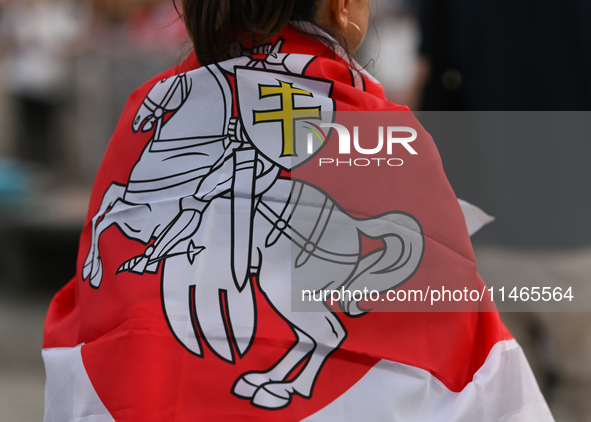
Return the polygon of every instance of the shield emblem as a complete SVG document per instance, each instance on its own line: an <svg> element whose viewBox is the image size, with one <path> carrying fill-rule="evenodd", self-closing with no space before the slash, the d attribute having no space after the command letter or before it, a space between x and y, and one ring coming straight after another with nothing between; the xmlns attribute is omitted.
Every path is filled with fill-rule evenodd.
<svg viewBox="0 0 591 422"><path fill-rule="evenodd" d="M238 108L242 120L244 131L255 148L267 158L285 170L290 171L311 159L325 145L329 133L320 128L321 123L333 123L335 107L332 95L333 81L287 73L242 67L236 67L237 98Z"/></svg>

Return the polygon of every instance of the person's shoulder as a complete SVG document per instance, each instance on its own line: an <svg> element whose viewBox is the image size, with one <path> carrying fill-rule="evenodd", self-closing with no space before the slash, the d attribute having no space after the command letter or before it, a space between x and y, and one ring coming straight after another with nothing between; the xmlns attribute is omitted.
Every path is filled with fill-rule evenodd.
<svg viewBox="0 0 591 422"><path fill-rule="evenodd" d="M383 89L379 81L357 63L352 64L338 56L330 57L316 56L305 69L305 76L332 81L333 85L332 96L336 101L340 103L341 109L373 111L381 110L386 111L409 111L408 107L391 102L387 99Z"/></svg>

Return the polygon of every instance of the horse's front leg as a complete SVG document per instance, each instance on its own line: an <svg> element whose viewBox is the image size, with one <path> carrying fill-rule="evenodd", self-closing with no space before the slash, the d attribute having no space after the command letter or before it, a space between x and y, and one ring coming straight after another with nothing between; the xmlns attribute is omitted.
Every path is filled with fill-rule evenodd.
<svg viewBox="0 0 591 422"><path fill-rule="evenodd" d="M91 240L89 252L83 266L82 273L83 279L94 278L98 275L100 264L100 256L98 248L98 242L103 229L99 231L97 228L99 220L104 217L107 212L111 209L118 200L122 199L125 193L126 187L127 186L113 183L104 194L103 199L98 211L91 220Z"/></svg>
<svg viewBox="0 0 591 422"><path fill-rule="evenodd" d="M94 239L91 242L91 247L83 271L83 275L86 275L85 279L89 278L90 285L95 288L99 288L102 280L103 267L100 255L99 242L102 232L112 225L116 225L123 234L129 238L138 240L145 244L158 232L162 219L167 217L166 213L160 213L145 204L130 204L118 198L114 203L96 224L93 222Z"/></svg>

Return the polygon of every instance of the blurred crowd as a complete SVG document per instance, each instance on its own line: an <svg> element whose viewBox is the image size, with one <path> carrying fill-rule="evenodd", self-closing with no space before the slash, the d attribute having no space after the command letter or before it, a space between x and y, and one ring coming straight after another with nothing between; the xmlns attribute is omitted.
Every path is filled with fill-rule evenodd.
<svg viewBox="0 0 591 422"><path fill-rule="evenodd" d="M153 76L179 62L188 51L186 32L172 1L166 0L0 0L0 288L29 289L37 290L38 279L43 278L46 291L54 291L73 275L77 239L86 214L91 184L116 123L128 97L134 89Z"/></svg>
<svg viewBox="0 0 591 422"><path fill-rule="evenodd" d="M88 183L92 178L119 113L127 95L147 78L173 64L180 56L186 33L172 2L159 0L2 0L0 4L0 112L2 129L0 133L0 157L4 173L13 171L21 163L25 172L28 164L59 177L80 179Z"/></svg>
<svg viewBox="0 0 591 422"><path fill-rule="evenodd" d="M479 271L486 282L498 285L539 286L571 286L585 303L591 303L591 146L588 140L591 127L591 3L587 0L479 0L417 0L410 3L383 0L375 18L380 44L381 59L375 70L391 100L407 104L414 110L423 110L416 115L433 137L440 151L448 179L459 197L474 203L496 217L496 221L473 238ZM522 305L522 312L502 314L502 318L524 349L557 421L590 421L591 414L591 314L587 312L534 312Z"/></svg>
<svg viewBox="0 0 591 422"><path fill-rule="evenodd" d="M16 257L13 245L6 242L15 226L29 230L66 227L72 234L67 241L73 244L68 270L72 272L76 241L87 206L88 190L127 96L144 81L181 60L191 47L172 0L0 0L0 290L7 279L22 280L34 278L34 268L22 273L30 258ZM583 0L372 0L373 26L358 54L360 62L381 81L389 99L418 111L589 111L591 102L591 2ZM482 278L519 278L530 285L564 278L577 287L589 284L591 269L591 146L583 129L564 137L559 128L552 137L495 138L479 133L466 144L424 124L433 136L440 151L446 172L458 196L484 208L498 220L474 239ZM539 315L526 313L503 316L525 349L559 421L590 421L591 415L591 321L588 313ZM36 259L55 248L56 230L42 239L35 236L33 243L43 245ZM54 283L65 283L65 276Z"/></svg>

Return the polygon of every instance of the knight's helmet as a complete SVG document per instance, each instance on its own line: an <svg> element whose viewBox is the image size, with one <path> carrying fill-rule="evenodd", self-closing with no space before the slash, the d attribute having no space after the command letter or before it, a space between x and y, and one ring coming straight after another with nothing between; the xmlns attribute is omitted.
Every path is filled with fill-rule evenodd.
<svg viewBox="0 0 591 422"><path fill-rule="evenodd" d="M223 140L227 138L232 109L232 92L228 81L216 65L201 68L157 82L147 95L135 116L132 128L135 132L146 132L153 131L153 136L135 165L130 176L125 200L135 203L149 203L193 195L200 181L207 173L218 157L223 156L224 146Z"/></svg>
<svg viewBox="0 0 591 422"><path fill-rule="evenodd" d="M201 181L209 172L217 160L224 155L226 139L230 137L231 122L233 109L233 92L228 77L234 76L237 68L252 68L301 74L313 57L302 55L278 54L273 53L260 60L247 56L199 68L158 82L149 92L137 112L132 125L134 132L153 132L153 137L136 163L129 179L125 200L134 203L149 203L194 195Z"/></svg>
<svg viewBox="0 0 591 422"><path fill-rule="evenodd" d="M277 54L283 43L281 39L273 48L273 52L261 60L246 56L204 67L160 81L149 92L136 114L133 124L134 132L155 130L152 151L164 151L174 148L192 146L188 139L199 139L199 143L215 141L227 136L232 110L233 95L229 80L224 73L234 76L236 67L260 68L300 75L315 57L305 55ZM173 115L168 121L164 122L166 114L173 111Z"/></svg>
<svg viewBox="0 0 591 422"><path fill-rule="evenodd" d="M147 95L136 115L133 125L134 132L152 130L155 126L158 133L154 133L154 141L159 145L153 145L151 150L166 150L194 146L190 139L194 139L201 143L207 140L213 142L226 136L232 109L232 95L230 85L217 66L207 66L194 71L178 75L158 82ZM171 112L175 113L164 123L164 117ZM162 126L160 131L158 127L159 122Z"/></svg>
<svg viewBox="0 0 591 422"><path fill-rule="evenodd" d="M191 88L188 84L186 74L182 74L157 82L152 88L142 103L134 119L132 130L137 133L141 129L143 133L151 130L156 122L163 117L164 114L178 109L183 103L187 97Z"/></svg>

